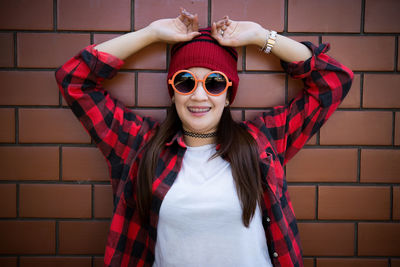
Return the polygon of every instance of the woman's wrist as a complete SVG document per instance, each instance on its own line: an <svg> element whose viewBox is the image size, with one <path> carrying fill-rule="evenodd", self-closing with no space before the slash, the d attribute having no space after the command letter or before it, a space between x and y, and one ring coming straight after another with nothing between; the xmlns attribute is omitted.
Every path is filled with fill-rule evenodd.
<svg viewBox="0 0 400 267"><path fill-rule="evenodd" d="M157 35L155 27L152 26L152 24L150 24L144 28L138 31L142 31L144 36L145 36L146 43L150 44L153 43L159 42L158 35Z"/></svg>
<svg viewBox="0 0 400 267"><path fill-rule="evenodd" d="M265 45L269 37L270 31L266 29L261 27L261 28L257 33L257 37L255 41L255 44L260 47L261 50Z"/></svg>

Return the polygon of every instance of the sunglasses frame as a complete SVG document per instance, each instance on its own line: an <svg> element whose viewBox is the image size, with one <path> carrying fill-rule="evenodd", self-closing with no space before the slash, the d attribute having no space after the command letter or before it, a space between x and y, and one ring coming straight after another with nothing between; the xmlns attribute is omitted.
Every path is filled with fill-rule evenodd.
<svg viewBox="0 0 400 267"><path fill-rule="evenodd" d="M176 72L175 73L172 78L168 80L168 84L170 84L175 92L182 95L189 95L193 93L197 88L198 82L202 82L203 83L203 87L207 94L213 96L217 96L222 95L231 85L232 87L232 83L224 73L219 71L212 71L206 74L202 80L197 78L197 76L192 72L188 70L180 70ZM226 86L224 90L217 94L214 94L208 91L206 87L205 82L209 75L214 73L217 73L222 75L226 80ZM186 72L191 74L194 78L195 79L195 83L193 88L190 92L184 93L178 90L175 86L173 82L174 80L178 74L183 73L181 72Z"/></svg>

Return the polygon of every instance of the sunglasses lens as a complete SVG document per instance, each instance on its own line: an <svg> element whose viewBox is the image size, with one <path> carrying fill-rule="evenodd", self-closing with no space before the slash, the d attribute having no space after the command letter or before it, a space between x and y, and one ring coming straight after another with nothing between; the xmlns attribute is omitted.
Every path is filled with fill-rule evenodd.
<svg viewBox="0 0 400 267"><path fill-rule="evenodd" d="M205 82L205 86L208 92L212 94L218 94L220 93L226 88L227 82L226 78L221 74L219 73L212 73L208 75Z"/></svg>
<svg viewBox="0 0 400 267"><path fill-rule="evenodd" d="M182 72L178 74L177 74L174 80L174 85L177 90L182 93L188 93L192 91L195 85L195 80L192 74L188 72Z"/></svg>

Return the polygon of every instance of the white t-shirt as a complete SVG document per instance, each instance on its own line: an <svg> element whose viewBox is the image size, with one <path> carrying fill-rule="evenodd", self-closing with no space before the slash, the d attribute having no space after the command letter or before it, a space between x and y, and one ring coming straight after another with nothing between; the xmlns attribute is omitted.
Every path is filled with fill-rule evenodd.
<svg viewBox="0 0 400 267"><path fill-rule="evenodd" d="M230 266L252 267L257 266L272 266L269 255L259 207L258 206L248 229L242 224L242 211L232 175L230 164L220 157L208 160L216 152L215 145L206 145L199 147L188 147L183 159L182 167L173 185L166 195L160 208L157 230L157 239L155 251L155 267L204 266Z"/></svg>

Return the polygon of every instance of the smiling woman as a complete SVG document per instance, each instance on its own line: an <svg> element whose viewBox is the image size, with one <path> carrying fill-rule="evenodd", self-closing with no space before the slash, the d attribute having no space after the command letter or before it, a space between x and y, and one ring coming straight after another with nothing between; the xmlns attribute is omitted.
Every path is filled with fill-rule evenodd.
<svg viewBox="0 0 400 267"><path fill-rule="evenodd" d="M104 266L303 266L302 253L297 226L284 175L284 166L333 113L350 89L353 74L349 69L325 54L330 46L324 44L318 47L308 42L300 43L265 29L257 23L246 21L234 21L226 17L206 29L198 29L197 17L182 9L178 18L157 20L141 30L129 33L101 44L87 47L57 70L56 76L61 92L75 114L90 134L109 163L115 205L104 258ZM172 102L164 122L160 125L151 118L138 116L104 90L101 82L106 78L112 78L123 64L123 60L146 46L156 42L176 43L171 50L171 59L166 83ZM282 60L282 66L289 75L304 81L304 92L286 105L273 108L261 114L255 120L238 123L232 119L230 107L236 96L239 80L237 69L237 53L234 46L258 45L263 52L273 54Z"/></svg>
<svg viewBox="0 0 400 267"><path fill-rule="evenodd" d="M216 131L224 108L228 106L229 102L226 90L221 91L219 95L210 95L204 87L205 83L201 83L204 85L199 85L194 88L194 91L189 94L181 94L178 90L174 90L173 102L174 102L179 117L182 122L183 130L196 133L208 134ZM195 76L203 78L210 73L210 69L199 67L195 67L189 69ZM193 144L188 143L189 146L196 146L196 141L198 138L191 139L186 140ZM222 81L227 85L227 82Z"/></svg>

